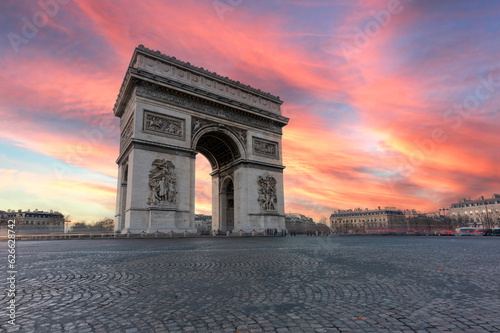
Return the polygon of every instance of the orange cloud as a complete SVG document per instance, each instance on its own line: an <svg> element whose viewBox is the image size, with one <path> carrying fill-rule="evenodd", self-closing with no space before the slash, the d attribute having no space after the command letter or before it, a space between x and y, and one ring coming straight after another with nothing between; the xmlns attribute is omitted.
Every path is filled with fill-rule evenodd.
<svg viewBox="0 0 500 333"><path fill-rule="evenodd" d="M387 4L372 0L334 3L322 1L261 4L247 2L227 13L222 21L210 2L178 1L149 2L139 6L129 0L119 2L89 0L64 7L65 15L54 21L18 55L6 52L2 57L4 79L0 90L2 125L1 137L23 147L97 173L116 177L115 159L118 154L118 120L113 117L112 108L134 47L140 44L282 96L284 115L292 118L283 135L286 208L317 218L328 215L336 208L392 206L433 210L463 196L487 195L499 189L499 156L495 145L500 117L497 108L500 98L496 91L473 111L463 114L464 101L475 93L478 84L490 74L498 83L497 48L491 41L498 31L483 31L477 20L494 20L493 11L480 7L472 13L460 11L460 4L448 9L438 2L403 2L403 9L347 61L340 46L343 42L352 44L358 30L374 19L372 13L386 8ZM45 182L44 189L69 198L68 207L75 207L77 202L89 202L102 215L101 199L110 215L114 211L113 188L75 179L72 167L65 167L64 174L70 180L73 190L65 190L57 175L41 175ZM197 181L196 211L211 214L211 190L210 167L203 158L196 162ZM439 30L436 22L445 22L451 27L449 31ZM4 171L1 179L12 180L12 171ZM64 48L56 48L59 37L68 42ZM474 40L462 34L464 30L471 31ZM279 11L268 10L267 5L278 6ZM467 29L456 26L467 21ZM102 128L101 120L106 122L108 131Z"/></svg>

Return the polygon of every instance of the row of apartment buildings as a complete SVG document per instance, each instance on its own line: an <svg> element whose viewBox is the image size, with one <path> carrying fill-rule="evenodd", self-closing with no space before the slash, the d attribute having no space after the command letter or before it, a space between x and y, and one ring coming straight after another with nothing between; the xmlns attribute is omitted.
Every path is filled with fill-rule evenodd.
<svg viewBox="0 0 500 333"><path fill-rule="evenodd" d="M500 226L500 194L494 194L490 199L482 196L477 199L464 198L455 203L451 204L450 208L444 208L435 212L423 213L413 209L400 210L395 207L388 206L383 208L379 207L373 210L356 208L357 209L339 210L330 215L329 226L332 230L347 230L351 229L364 230L387 228L393 225L408 225L408 221L413 218L429 218L440 219L448 217L456 221L458 226L485 227L491 228ZM0 219L2 225L6 224L8 219L16 219L16 229L24 232L43 233L57 233L65 231L65 219L62 213L56 211L26 210L10 210L4 211L0 210ZM312 219L301 214L295 213L287 213L286 218L287 228L292 226L296 229L298 225L314 224ZM200 231L211 231L212 215L195 214L195 227Z"/></svg>
<svg viewBox="0 0 500 333"><path fill-rule="evenodd" d="M28 209L29 210L24 211L20 209L16 210L9 209L6 211L0 210L0 221L2 226L6 225L8 220L16 220L16 231L23 233L61 233L65 231L65 220L64 215L59 212L51 210L49 211L43 211L36 209L32 211Z"/></svg>
<svg viewBox="0 0 500 333"><path fill-rule="evenodd" d="M195 228L196 228L198 232L209 233L211 232L212 228L212 217L211 215L199 214L195 214L195 220L194 218Z"/></svg>
<svg viewBox="0 0 500 333"><path fill-rule="evenodd" d="M490 198L485 198L482 196L475 200L463 198L456 203L452 204L447 215L455 219L468 220L470 223L478 225L484 225L488 227L492 227L492 225L498 226L500 217L500 194L495 194Z"/></svg>
<svg viewBox="0 0 500 333"><path fill-rule="evenodd" d="M386 207L373 210L359 208L346 210L336 210L330 217L330 228L337 231L348 230L363 230L387 228L396 225L405 225L409 226L410 219L415 218L442 220L445 216L455 220L457 226L485 227L490 228L500 226L500 194L495 194L490 198L485 198L482 196L475 200L465 198L457 202L452 204L450 208L444 208L434 212L423 213L413 209L400 210L395 207Z"/></svg>
<svg viewBox="0 0 500 333"><path fill-rule="evenodd" d="M330 216L330 228L337 231L355 229L359 230L362 229L375 229L386 228L390 225L394 224L395 222L404 220L405 216L403 212L395 207L388 207L380 208L373 210L359 208L346 210L338 210Z"/></svg>

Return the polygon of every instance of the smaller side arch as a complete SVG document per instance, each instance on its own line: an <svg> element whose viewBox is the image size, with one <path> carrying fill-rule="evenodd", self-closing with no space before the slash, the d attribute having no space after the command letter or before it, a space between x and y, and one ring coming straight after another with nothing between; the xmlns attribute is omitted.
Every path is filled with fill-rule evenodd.
<svg viewBox="0 0 500 333"><path fill-rule="evenodd" d="M234 186L234 182L233 177L229 176L225 176L221 181L219 196L220 217L219 220L219 229L225 232L233 232L235 225L235 221Z"/></svg>
<svg viewBox="0 0 500 333"><path fill-rule="evenodd" d="M220 182L220 186L219 193L227 192L228 191L228 187L230 184L231 183L234 190L234 180L233 176L229 175L223 177Z"/></svg>

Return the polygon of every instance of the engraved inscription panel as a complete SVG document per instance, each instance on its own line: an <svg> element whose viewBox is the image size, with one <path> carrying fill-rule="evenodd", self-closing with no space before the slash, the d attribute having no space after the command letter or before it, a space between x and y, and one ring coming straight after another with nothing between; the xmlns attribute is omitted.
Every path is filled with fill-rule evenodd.
<svg viewBox="0 0 500 333"><path fill-rule="evenodd" d="M143 130L146 132L150 132L161 135L181 140L185 140L185 124L183 119L176 118L156 113L150 111L144 110L144 117Z"/></svg>
<svg viewBox="0 0 500 333"><path fill-rule="evenodd" d="M258 155L270 158L279 159L279 152L278 143L276 142L258 138L254 137L253 138L252 144L253 148L253 152L257 155Z"/></svg>

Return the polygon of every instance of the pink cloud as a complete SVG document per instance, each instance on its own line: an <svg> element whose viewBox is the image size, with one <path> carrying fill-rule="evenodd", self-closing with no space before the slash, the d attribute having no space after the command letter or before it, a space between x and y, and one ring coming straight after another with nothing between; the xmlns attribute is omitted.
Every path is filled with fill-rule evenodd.
<svg viewBox="0 0 500 333"><path fill-rule="evenodd" d="M335 208L374 207L389 205L430 210L455 197L480 195L478 188L492 192L499 187L496 145L499 116L495 118L499 97L494 95L461 121L446 119L445 112L474 92L481 73L486 72L497 78L496 53L484 48L472 48L457 30L445 33L452 42L440 48L443 38L419 23L431 14L427 8L403 2L404 8L347 63L340 48L341 42L353 42L356 27L364 30L366 22L373 19L371 12L385 9L386 3L375 1L341 2L346 14L320 32L307 29L318 24L313 18L292 32L293 17L284 12L257 11L253 4L236 8L221 21L210 2L178 1L152 2L139 6L129 0L121 2L90 0L64 8L75 20L70 27L65 20L54 20L44 33L17 57L9 53L2 56L4 81L0 85L2 128L1 136L29 149L90 170L115 177L119 142L117 132L105 134L96 142L90 141L85 134L99 129L99 122L106 119L116 126L118 120L113 118L112 108L134 47L141 44L270 92L282 95L285 115L291 117L290 124L284 129L283 148L285 171L286 211L295 210L317 218ZM107 46L112 54L84 52L79 57L67 56L72 47L52 53L36 44L47 37L46 49L54 45L49 28L81 41L83 50L97 39ZM197 210L210 214L211 195L210 168L205 162L197 162L197 173L206 175L197 179ZM332 10L330 2L296 2L287 9L299 7L324 11ZM447 139L432 143L433 130L442 130ZM82 189L110 196L114 190L94 187ZM487 69L471 70L470 60L490 65ZM412 170L407 174L397 174L409 164ZM422 152L422 147L429 147L431 139L431 152ZM423 154L416 164L411 161ZM431 26L430 18L423 23Z"/></svg>

